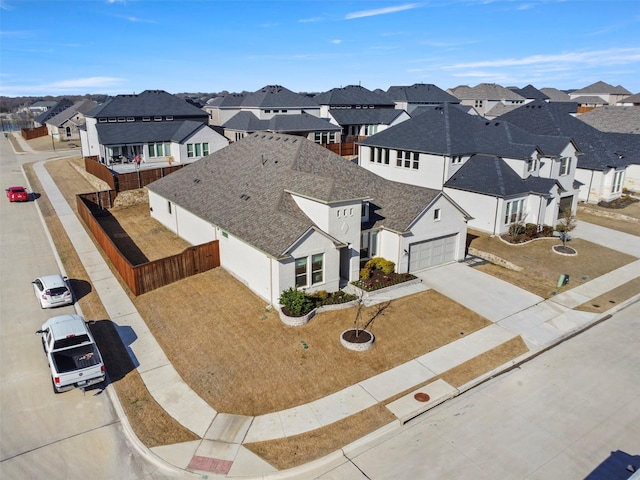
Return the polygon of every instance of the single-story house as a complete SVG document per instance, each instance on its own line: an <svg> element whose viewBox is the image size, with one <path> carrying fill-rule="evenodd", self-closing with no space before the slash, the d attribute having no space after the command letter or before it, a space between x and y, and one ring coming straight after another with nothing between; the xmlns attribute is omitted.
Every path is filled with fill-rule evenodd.
<svg viewBox="0 0 640 480"><path fill-rule="evenodd" d="M259 132L244 138L189 166L148 185L151 216L192 245L218 240L221 265L260 297L276 306L281 292L294 286L312 292L320 290L332 292L359 278L361 263L375 256L395 262L397 272L412 272L447 262L460 261L465 257L466 223L470 217L442 191L390 181L372 173L308 140L297 136Z"/></svg>

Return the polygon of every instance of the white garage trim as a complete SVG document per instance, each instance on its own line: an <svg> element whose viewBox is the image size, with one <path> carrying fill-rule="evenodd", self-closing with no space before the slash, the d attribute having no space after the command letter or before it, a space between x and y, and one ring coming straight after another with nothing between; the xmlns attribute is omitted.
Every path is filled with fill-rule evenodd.
<svg viewBox="0 0 640 480"><path fill-rule="evenodd" d="M412 244L409 247L409 272L413 272L456 260L457 243L458 235L454 234Z"/></svg>

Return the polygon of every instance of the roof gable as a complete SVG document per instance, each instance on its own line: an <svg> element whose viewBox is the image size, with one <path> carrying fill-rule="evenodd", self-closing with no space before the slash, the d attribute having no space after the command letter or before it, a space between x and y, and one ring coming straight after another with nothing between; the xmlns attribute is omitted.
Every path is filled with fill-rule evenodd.
<svg viewBox="0 0 640 480"><path fill-rule="evenodd" d="M410 86L391 86L387 91L387 95L396 102L419 103L443 103L448 102L455 103L459 103L459 99L433 84L421 84L417 83Z"/></svg>
<svg viewBox="0 0 640 480"><path fill-rule="evenodd" d="M280 109L284 108L289 109L298 108L302 109L307 108L318 108L318 104L311 98L291 91L279 85L268 85L252 93L246 94L240 106L247 108L261 108Z"/></svg>

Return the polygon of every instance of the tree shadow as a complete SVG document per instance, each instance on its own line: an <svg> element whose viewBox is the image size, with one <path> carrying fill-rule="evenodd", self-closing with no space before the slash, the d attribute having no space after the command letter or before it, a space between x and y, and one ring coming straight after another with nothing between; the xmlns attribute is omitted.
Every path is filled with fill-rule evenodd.
<svg viewBox="0 0 640 480"><path fill-rule="evenodd" d="M105 319L93 322L89 326L103 358L107 373L107 378L105 385L116 382L138 367L139 363L130 346L138 337L130 326L120 326L110 320Z"/></svg>
<svg viewBox="0 0 640 480"><path fill-rule="evenodd" d="M620 450L611 452L609 457L594 469L584 480L628 480L634 473L640 471L640 455L632 455Z"/></svg>

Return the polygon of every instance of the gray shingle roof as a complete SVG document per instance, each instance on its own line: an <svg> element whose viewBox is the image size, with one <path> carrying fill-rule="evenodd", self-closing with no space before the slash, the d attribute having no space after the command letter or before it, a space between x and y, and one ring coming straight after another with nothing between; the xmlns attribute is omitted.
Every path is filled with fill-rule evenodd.
<svg viewBox="0 0 640 480"><path fill-rule="evenodd" d="M97 106L97 102L88 99L84 99L79 101L75 103L70 107L64 110L60 113L49 119L46 123L53 125L60 126L66 121L78 113L84 114Z"/></svg>
<svg viewBox="0 0 640 480"><path fill-rule="evenodd" d="M389 125L401 115L404 113L404 110L387 108L381 109L331 109L330 108L329 113L341 126L350 125Z"/></svg>
<svg viewBox="0 0 640 480"><path fill-rule="evenodd" d="M499 157L488 155L474 155L445 183L446 187L504 198L532 193L546 196L557 182L553 179L530 176L524 180Z"/></svg>
<svg viewBox="0 0 640 480"><path fill-rule="evenodd" d="M549 98L547 95L530 84L521 89L517 88L512 88L510 89L524 98L528 99L541 100L548 100Z"/></svg>
<svg viewBox="0 0 640 480"><path fill-rule="evenodd" d="M259 120L252 112L242 111L235 115L222 125L227 129L249 132L266 131L278 133L297 132L334 131L340 131L341 127L333 124L326 120L306 113L298 114L282 114L274 115L271 119Z"/></svg>
<svg viewBox="0 0 640 480"><path fill-rule="evenodd" d="M633 95L626 97L618 103L625 103L640 104L640 93L638 93Z"/></svg>
<svg viewBox="0 0 640 480"><path fill-rule="evenodd" d="M147 90L139 94L123 95L119 95L108 100L86 114L87 117L97 118L114 117L170 116L186 118L190 117L197 118L207 118L207 113L182 99L176 96L161 90Z"/></svg>
<svg viewBox="0 0 640 480"><path fill-rule="evenodd" d="M405 231L429 203L439 195L439 191L388 181L301 137L279 134L255 133L149 185L150 190L190 211L200 218L220 227L273 257L281 258L294 242L315 225L297 206L291 198L291 193L314 199L327 204L344 201L371 198L375 212L374 225L397 231Z"/></svg>
<svg viewBox="0 0 640 480"><path fill-rule="evenodd" d="M503 121L489 121L479 116L468 114L454 104L443 104L442 106L426 108L421 114L359 142L363 145L444 155L487 154L513 158L528 159L537 148L547 155L556 155L571 141L568 137L536 135Z"/></svg>
<svg viewBox="0 0 640 480"><path fill-rule="evenodd" d="M508 89L497 84L481 83L474 87L470 87L465 85L456 87L449 90L451 94L461 100L474 100L478 99L485 100L524 100L524 97Z"/></svg>
<svg viewBox="0 0 640 480"><path fill-rule="evenodd" d="M548 97L550 102L566 102L570 101L570 96L566 93L557 89L548 87L539 90Z"/></svg>
<svg viewBox="0 0 640 480"><path fill-rule="evenodd" d="M572 115L575 111L577 104L572 102L555 102L549 103L541 101L534 101L504 115L498 119L515 124L526 130L546 135L561 135L571 137L582 153L578 158L578 166L585 169L602 171L612 167L625 167L629 161L620 158L615 153L618 148L606 135Z"/></svg>
<svg viewBox="0 0 640 480"><path fill-rule="evenodd" d="M572 101L579 104L583 104L608 105L608 103L603 98L599 96L594 96L583 95L572 98Z"/></svg>
<svg viewBox="0 0 640 480"><path fill-rule="evenodd" d="M67 109L74 105L68 98L64 98L59 100L55 105L39 115L35 120L36 123L43 125L47 123L49 119L50 119Z"/></svg>
<svg viewBox="0 0 640 480"><path fill-rule="evenodd" d="M396 103L385 94L371 91L359 85L350 85L345 87L337 88L318 94L313 97L319 105L338 106L368 106L394 108Z"/></svg>
<svg viewBox="0 0 640 480"><path fill-rule="evenodd" d="M310 97L295 93L279 85L267 85L261 89L251 93L246 94L241 104L242 107L267 108L274 109L313 108L317 109L318 105L316 101Z"/></svg>
<svg viewBox="0 0 640 480"><path fill-rule="evenodd" d="M444 103L448 102L455 103L459 103L459 99L433 84L419 84L417 83L410 86L391 86L387 91L387 95L396 102L421 103L429 104L432 103Z"/></svg>
<svg viewBox="0 0 640 480"><path fill-rule="evenodd" d="M616 86L615 87L607 83L602 81L598 81L581 89L572 92L573 94L586 95L611 94L624 95L624 94L628 95L632 94L628 90L620 85Z"/></svg>
<svg viewBox="0 0 640 480"><path fill-rule="evenodd" d="M175 142L180 143L185 139L200 129L209 128L205 123L189 120L184 121L158 122L105 123L96 125L99 141L103 145L127 144L157 142Z"/></svg>
<svg viewBox="0 0 640 480"><path fill-rule="evenodd" d="M578 119L603 132L631 133L640 134L640 108L632 106L603 106L577 116Z"/></svg>

